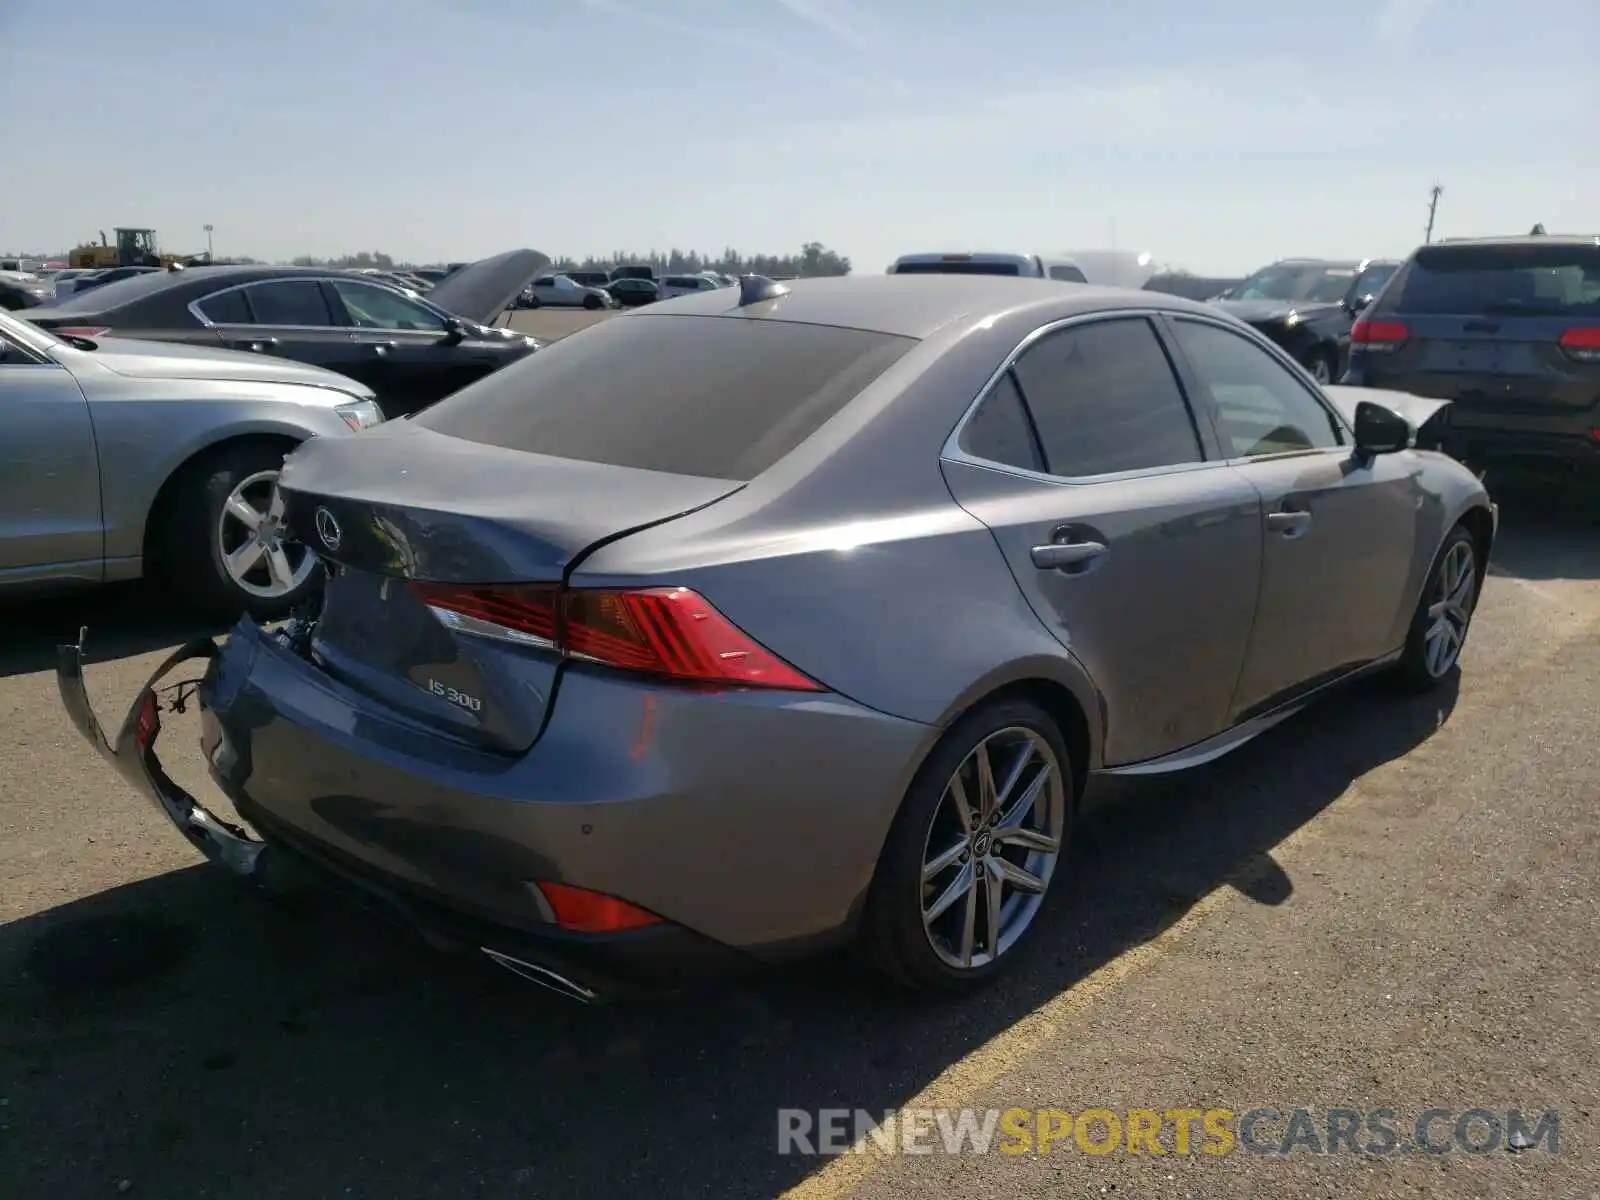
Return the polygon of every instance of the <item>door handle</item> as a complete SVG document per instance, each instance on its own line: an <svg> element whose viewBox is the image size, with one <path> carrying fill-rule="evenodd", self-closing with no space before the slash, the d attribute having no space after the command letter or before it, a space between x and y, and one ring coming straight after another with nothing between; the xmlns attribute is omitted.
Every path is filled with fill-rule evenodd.
<svg viewBox="0 0 1600 1200"><path fill-rule="evenodd" d="M1053 543L1031 547L1030 556L1035 566L1042 570L1061 569L1083 564L1099 558L1108 552L1108 547L1103 543L1092 541Z"/></svg>
<svg viewBox="0 0 1600 1200"><path fill-rule="evenodd" d="M374 353L380 356L385 355L389 350L394 349L398 344L394 341L380 341L367 343Z"/></svg>
<svg viewBox="0 0 1600 1200"><path fill-rule="evenodd" d="M263 338L245 339L234 343L236 348L258 353L266 353L277 349L281 343L277 337L267 337Z"/></svg>
<svg viewBox="0 0 1600 1200"><path fill-rule="evenodd" d="M1305 511L1279 511L1268 514L1266 521L1269 530L1282 533L1285 537L1294 538L1304 533L1312 524L1312 513Z"/></svg>

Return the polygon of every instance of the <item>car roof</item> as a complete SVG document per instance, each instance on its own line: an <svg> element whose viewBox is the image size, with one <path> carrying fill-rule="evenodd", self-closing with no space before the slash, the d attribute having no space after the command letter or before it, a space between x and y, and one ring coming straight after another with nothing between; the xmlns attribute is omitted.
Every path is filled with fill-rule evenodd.
<svg viewBox="0 0 1600 1200"><path fill-rule="evenodd" d="M1170 295L1022 277L934 273L828 277L790 281L785 296L741 307L738 288L722 288L690 293L629 317L665 319L675 315L727 316L845 327L922 339L960 320L977 320L1035 309L1039 321L1128 308L1155 308L1215 314L1215 309Z"/></svg>
<svg viewBox="0 0 1600 1200"><path fill-rule="evenodd" d="M1448 238L1418 248L1419 250L1441 245L1460 246L1522 246L1555 245L1600 246L1600 235L1564 234L1525 234L1519 235Z"/></svg>

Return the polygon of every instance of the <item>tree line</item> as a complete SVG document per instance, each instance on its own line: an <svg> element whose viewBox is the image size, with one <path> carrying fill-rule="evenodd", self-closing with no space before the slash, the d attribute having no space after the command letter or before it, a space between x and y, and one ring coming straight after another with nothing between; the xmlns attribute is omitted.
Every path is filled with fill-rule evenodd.
<svg viewBox="0 0 1600 1200"><path fill-rule="evenodd" d="M604 269L623 264L650 265L659 274L693 274L707 269L730 275L755 274L811 277L848 275L851 270L851 260L818 242L806 242L796 254L744 254L730 247L715 255L695 250L653 250L644 253L619 250L606 257L589 256L581 259L570 256L552 257L540 252L541 269ZM363 268L390 270L431 264L402 261L383 251L364 251L327 258L305 255L294 258L290 265L304 267Z"/></svg>

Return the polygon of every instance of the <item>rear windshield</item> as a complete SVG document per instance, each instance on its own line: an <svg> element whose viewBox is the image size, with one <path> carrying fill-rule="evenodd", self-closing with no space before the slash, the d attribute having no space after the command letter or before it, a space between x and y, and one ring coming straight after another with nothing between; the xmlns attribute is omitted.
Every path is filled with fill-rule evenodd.
<svg viewBox="0 0 1600 1200"><path fill-rule="evenodd" d="M936 273L977 275L1016 276L1022 273L1020 266L1015 262L997 261L934 261L921 260L898 262L894 273Z"/></svg>
<svg viewBox="0 0 1600 1200"><path fill-rule="evenodd" d="M1381 310L1411 314L1600 316L1600 247L1592 245L1548 244L1491 246L1439 246L1422 249L1382 296Z"/></svg>
<svg viewBox="0 0 1600 1200"><path fill-rule="evenodd" d="M800 444L917 343L915 339L853 329L748 318L629 314L566 337L450 396L412 418L419 425L465 440L553 456L684 475L750 481Z"/></svg>

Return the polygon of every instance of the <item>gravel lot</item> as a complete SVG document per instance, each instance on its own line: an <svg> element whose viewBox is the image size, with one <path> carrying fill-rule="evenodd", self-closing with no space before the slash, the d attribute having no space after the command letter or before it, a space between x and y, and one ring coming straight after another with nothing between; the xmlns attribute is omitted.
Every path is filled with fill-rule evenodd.
<svg viewBox="0 0 1600 1200"><path fill-rule="evenodd" d="M1587 1196L1597 1194L1600 954L1600 497L1503 491L1504 529L1457 689L1416 702L1358 685L1198 773L1102 788L1084 825L1060 905L1024 967L996 989L961 1002L915 1005L880 992L841 963L813 965L728 992L637 1008L582 1010L473 961L442 958L353 912L274 909L212 871L78 740L56 703L51 646L90 625L90 685L104 720L115 720L166 648L190 634L137 589L1 611L0 718L11 733L0 788L0 1197L45 1200L106 1196L324 1197L831 1196ZM1560 1109L1562 1152L1374 1159L1089 1155L781 1157L775 1153L778 1107L1232 1107L1472 1108ZM187 718L171 720L163 745L177 776L205 787ZM516 317L543 337L588 315L539 312Z"/></svg>

